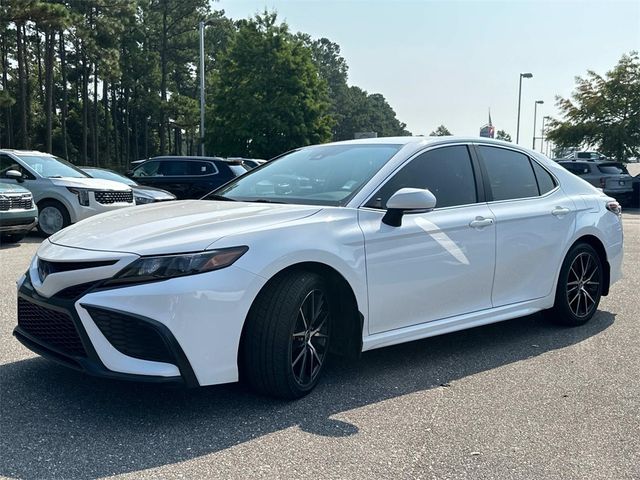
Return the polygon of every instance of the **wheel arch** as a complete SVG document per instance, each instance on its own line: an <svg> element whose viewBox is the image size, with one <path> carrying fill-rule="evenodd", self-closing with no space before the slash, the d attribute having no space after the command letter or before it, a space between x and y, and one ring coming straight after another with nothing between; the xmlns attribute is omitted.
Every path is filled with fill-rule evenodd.
<svg viewBox="0 0 640 480"><path fill-rule="evenodd" d="M262 286L255 297L249 310L264 291L271 285L282 277L295 271L316 273L326 279L332 295L337 299L338 312L333 319L332 332L339 332L339 335L332 334L331 351L340 355L355 357L359 356L362 351L362 340L364 317L360 310L354 290L345 277L337 270L331 266L317 261L305 261L290 265L278 271ZM241 355L247 324L245 319L240 338L238 353L238 366L241 367L242 363Z"/></svg>
<svg viewBox="0 0 640 480"><path fill-rule="evenodd" d="M608 295L610 284L610 266L606 250L602 241L596 236L592 234L584 234L575 240L568 250L569 251L580 243L586 243L595 249L601 260L603 267L604 284L602 294L604 296Z"/></svg>
<svg viewBox="0 0 640 480"><path fill-rule="evenodd" d="M41 205L47 202L53 202L61 204L66 210L68 215L69 215L70 223L76 223L77 219L76 212L64 197L50 194L38 200L36 203L39 212L41 209Z"/></svg>

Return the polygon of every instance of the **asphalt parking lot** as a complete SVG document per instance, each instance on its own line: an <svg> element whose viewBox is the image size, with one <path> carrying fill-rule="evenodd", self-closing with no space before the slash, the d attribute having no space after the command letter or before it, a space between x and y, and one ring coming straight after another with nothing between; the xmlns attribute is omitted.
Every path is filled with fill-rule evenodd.
<svg viewBox="0 0 640 480"><path fill-rule="evenodd" d="M152 478L329 478L618 479L640 478L640 211L624 213L626 241L624 279L613 287L588 325L575 329L554 327L538 315L366 353L357 362L332 361L323 381L311 395L292 404L256 396L236 385L189 390L95 379L42 360L20 345L10 334L16 322L14 282L26 268L40 240L30 236L20 245L0 249L0 478L93 478L111 476Z"/></svg>

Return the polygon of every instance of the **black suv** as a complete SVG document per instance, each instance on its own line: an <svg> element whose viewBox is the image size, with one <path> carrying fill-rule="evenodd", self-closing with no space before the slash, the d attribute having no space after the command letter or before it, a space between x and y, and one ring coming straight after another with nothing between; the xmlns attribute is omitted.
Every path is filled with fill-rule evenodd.
<svg viewBox="0 0 640 480"><path fill-rule="evenodd" d="M130 177L140 184L160 188L171 192L179 199L198 199L234 178L247 172L248 168L244 166L241 160L228 160L217 157L162 156L150 158L133 169L128 175Z"/></svg>

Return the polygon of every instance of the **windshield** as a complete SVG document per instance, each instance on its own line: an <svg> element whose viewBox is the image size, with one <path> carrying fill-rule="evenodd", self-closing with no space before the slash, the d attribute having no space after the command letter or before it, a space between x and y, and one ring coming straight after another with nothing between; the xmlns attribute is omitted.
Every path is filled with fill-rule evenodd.
<svg viewBox="0 0 640 480"><path fill-rule="evenodd" d="M83 168L83 171L91 176L91 177L101 179L117 181L131 186L135 186L138 184L136 182L124 176L112 171L100 169L88 168Z"/></svg>
<svg viewBox="0 0 640 480"><path fill-rule="evenodd" d="M88 175L70 163L57 157L41 155L19 155L18 157L28 166L42 177L49 178L58 178L62 177L79 178L85 178L90 176Z"/></svg>
<svg viewBox="0 0 640 480"><path fill-rule="evenodd" d="M306 148L288 153L277 159L232 181L214 192L217 197L223 196L233 200L337 206L344 206L354 194L400 149L402 145L356 144L354 145L322 145ZM216 198L211 194L211 200Z"/></svg>

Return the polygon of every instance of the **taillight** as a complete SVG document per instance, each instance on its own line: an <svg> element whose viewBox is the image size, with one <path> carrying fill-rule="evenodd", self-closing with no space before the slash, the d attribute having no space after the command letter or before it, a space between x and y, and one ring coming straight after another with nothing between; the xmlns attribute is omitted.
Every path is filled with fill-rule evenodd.
<svg viewBox="0 0 640 480"><path fill-rule="evenodd" d="M601 176L600 181L601 188L604 188L606 184L606 178Z"/></svg>
<svg viewBox="0 0 640 480"><path fill-rule="evenodd" d="M606 209L615 214L619 217L621 216L622 210L621 205L616 201L608 201L606 204Z"/></svg>

